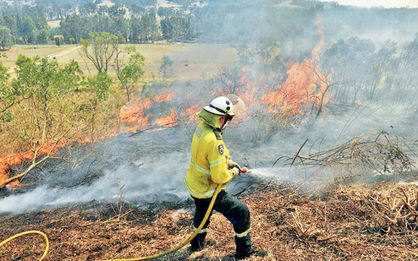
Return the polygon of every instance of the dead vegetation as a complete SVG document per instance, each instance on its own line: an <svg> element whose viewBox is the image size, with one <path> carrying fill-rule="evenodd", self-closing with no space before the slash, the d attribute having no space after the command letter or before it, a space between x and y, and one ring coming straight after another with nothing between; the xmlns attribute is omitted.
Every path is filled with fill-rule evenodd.
<svg viewBox="0 0 418 261"><path fill-rule="evenodd" d="M411 184L395 185L384 184L376 185L339 186L313 199L295 191L295 187L274 185L258 190L243 198L251 210L252 234L254 245L268 254L264 257L252 257L248 260L410 260L418 258L417 200L418 194L418 186ZM136 209L120 202L116 206L98 207L88 210L83 206L9 217L3 216L0 225L1 239L25 230L36 229L44 231L50 237L51 247L46 260L95 260L111 258L123 258L143 256L160 252L176 245L192 233L192 205L187 202L172 209L165 208ZM189 255L186 249L159 260L234 260L229 257L235 251L232 226L220 214L216 213L212 217L208 237L212 243L203 250ZM35 236L28 236L9 243L1 249L0 260L33 260L41 254L44 243Z"/></svg>
<svg viewBox="0 0 418 261"><path fill-rule="evenodd" d="M350 140L341 145L331 149L311 154L307 156L302 156L298 152L293 160L298 159L297 164L321 166L340 165L344 165L353 168L356 166L361 166L370 170L374 170L381 174L387 174L411 172L413 165L409 157L404 151L410 150L408 144L399 136L392 135L383 131L376 134L361 135Z"/></svg>

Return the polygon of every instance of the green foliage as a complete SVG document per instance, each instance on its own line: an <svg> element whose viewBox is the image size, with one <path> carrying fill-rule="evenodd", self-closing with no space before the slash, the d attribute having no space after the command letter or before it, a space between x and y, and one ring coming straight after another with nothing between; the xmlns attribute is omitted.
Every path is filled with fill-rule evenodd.
<svg viewBox="0 0 418 261"><path fill-rule="evenodd" d="M137 17L132 17L130 21L130 37L131 41L140 43L158 40L159 36L159 32L155 13L150 13Z"/></svg>
<svg viewBox="0 0 418 261"><path fill-rule="evenodd" d="M4 26L0 26L0 50L5 50L13 44L14 42L13 36L10 29Z"/></svg>
<svg viewBox="0 0 418 261"><path fill-rule="evenodd" d="M63 41L64 39L62 35L55 35L54 38L56 45L59 46L63 44Z"/></svg>
<svg viewBox="0 0 418 261"><path fill-rule="evenodd" d="M30 58L20 55L16 61L17 69L17 77L10 83L6 83L10 100L14 106L9 106L5 120L8 121L5 127L6 133L15 139L23 148L27 147L32 148L40 145L44 145L46 141L57 141L63 136L67 135L73 129L75 125L80 124L80 118L76 113L77 109L80 105L78 100L74 101L74 97L77 93L82 79L82 73L77 63L72 61L67 65L60 67L56 61L48 61L47 59L38 57Z"/></svg>
<svg viewBox="0 0 418 261"><path fill-rule="evenodd" d="M119 43L119 38L115 35L106 32L96 33L89 33L89 39L85 39L81 40L82 47L82 53L87 59L91 61L99 73L108 71L112 57L114 56L118 49Z"/></svg>
<svg viewBox="0 0 418 261"><path fill-rule="evenodd" d="M90 127L90 138L94 141L94 136L96 120L97 113L100 108L105 109L107 108L103 104L103 102L108 99L110 92L110 87L112 83L112 79L106 72L100 72L92 78L87 80L84 91L85 91L87 95L87 99L85 103L81 107L80 111L85 119L89 121Z"/></svg>
<svg viewBox="0 0 418 261"><path fill-rule="evenodd" d="M44 58L35 57L33 59L20 55L16 63L19 71L17 79L13 79L13 86L20 91L25 98L32 98L37 108L44 108L46 111L50 100L59 99L64 96L75 91L79 84L81 71L78 66L78 64L74 61L62 68L58 66L57 61L49 61Z"/></svg>
<svg viewBox="0 0 418 261"><path fill-rule="evenodd" d="M197 34L193 25L192 16L186 16L184 17L180 16L171 16L173 17L168 17L161 20L161 28L164 39L176 41L191 41L196 38Z"/></svg>
<svg viewBox="0 0 418 261"><path fill-rule="evenodd" d="M0 65L0 118L2 118L9 108L14 105L15 101L16 95L18 92L18 90L14 89L8 82L10 78L10 74L8 72L7 67L4 67L1 62Z"/></svg>
<svg viewBox="0 0 418 261"><path fill-rule="evenodd" d="M130 99L130 95L132 91L133 85L138 82L140 78L144 73L142 66L144 65L145 57L138 53L134 53L136 54L131 55L129 59L128 64L119 70L118 74L118 78L120 81L123 87L126 91L128 102Z"/></svg>
<svg viewBox="0 0 418 261"><path fill-rule="evenodd" d="M89 98L90 96L90 102L93 106L97 106L98 103L105 100L109 97L109 93L110 87L112 83L112 79L111 78L107 73L101 72L102 73L98 73L94 78L88 79L87 84L86 91L90 93Z"/></svg>

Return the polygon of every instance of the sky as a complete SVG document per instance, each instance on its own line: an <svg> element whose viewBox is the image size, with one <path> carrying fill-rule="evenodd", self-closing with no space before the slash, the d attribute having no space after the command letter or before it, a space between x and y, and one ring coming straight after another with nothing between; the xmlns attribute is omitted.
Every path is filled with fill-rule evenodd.
<svg viewBox="0 0 418 261"><path fill-rule="evenodd" d="M394 8L407 7L414 8L418 8L418 0L331 0L320 0L318 1L327 2L337 2L341 5L349 5L363 7L375 7Z"/></svg>

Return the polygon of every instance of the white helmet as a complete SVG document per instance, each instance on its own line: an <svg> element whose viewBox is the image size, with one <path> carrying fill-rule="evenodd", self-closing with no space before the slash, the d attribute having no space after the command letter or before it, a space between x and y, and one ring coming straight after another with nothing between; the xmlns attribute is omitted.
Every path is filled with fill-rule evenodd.
<svg viewBox="0 0 418 261"><path fill-rule="evenodd" d="M227 97L221 96L218 97L212 100L208 106L204 106L203 109L207 111L216 115L226 116L231 119L235 115L233 111L233 104Z"/></svg>

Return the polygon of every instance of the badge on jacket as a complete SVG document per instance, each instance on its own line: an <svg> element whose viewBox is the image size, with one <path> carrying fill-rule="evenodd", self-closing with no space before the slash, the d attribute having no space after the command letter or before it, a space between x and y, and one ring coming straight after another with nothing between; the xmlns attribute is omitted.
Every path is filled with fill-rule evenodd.
<svg viewBox="0 0 418 261"><path fill-rule="evenodd" d="M224 148L223 144L220 144L218 147L218 151L220 155L223 155L224 153Z"/></svg>

